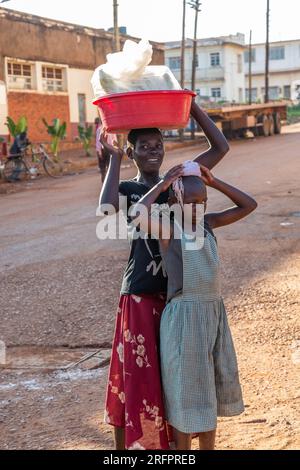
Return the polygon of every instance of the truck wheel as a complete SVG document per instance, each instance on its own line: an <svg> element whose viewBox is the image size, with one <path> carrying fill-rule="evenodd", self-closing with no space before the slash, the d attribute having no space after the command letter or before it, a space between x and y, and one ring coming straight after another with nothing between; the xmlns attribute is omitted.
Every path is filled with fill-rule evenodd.
<svg viewBox="0 0 300 470"><path fill-rule="evenodd" d="M272 136L275 134L275 126L274 119L272 114L271 113L268 117L269 121L269 135Z"/></svg>
<svg viewBox="0 0 300 470"><path fill-rule="evenodd" d="M270 122L268 117L265 113L262 117L260 117L259 121L261 125L258 128L258 132L260 136L263 136L268 137L270 134Z"/></svg>
<svg viewBox="0 0 300 470"><path fill-rule="evenodd" d="M281 134L282 125L281 122L281 116L279 112L275 112L273 116L274 118L274 128L275 134Z"/></svg>

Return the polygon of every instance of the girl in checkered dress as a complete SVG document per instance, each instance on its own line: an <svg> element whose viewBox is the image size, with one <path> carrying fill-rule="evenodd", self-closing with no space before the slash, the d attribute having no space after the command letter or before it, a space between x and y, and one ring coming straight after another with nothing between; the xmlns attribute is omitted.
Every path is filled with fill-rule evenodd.
<svg viewBox="0 0 300 470"><path fill-rule="evenodd" d="M138 218L142 230L151 220L151 234L159 237L162 258L168 275L167 304L162 314L160 330L160 346L162 381L165 399L166 416L169 423L174 429L174 434L177 450L190 450L192 435L199 435L199 449L208 450L214 449L217 420L217 416L233 416L242 413L244 408L235 351L219 286L219 260L217 244L213 229L236 222L251 213L257 206L256 202L246 194L213 176L208 169L202 166L196 168L193 174L193 165L179 165L170 170L162 180L138 202L148 208L148 214L151 214L151 206L161 192L172 186L184 216L182 224L176 210L171 230L171 236L163 238L164 226L167 220L163 215L154 219L153 215ZM201 208L206 210L207 195L206 186L210 186L230 198L235 205L225 211L198 216Z"/></svg>

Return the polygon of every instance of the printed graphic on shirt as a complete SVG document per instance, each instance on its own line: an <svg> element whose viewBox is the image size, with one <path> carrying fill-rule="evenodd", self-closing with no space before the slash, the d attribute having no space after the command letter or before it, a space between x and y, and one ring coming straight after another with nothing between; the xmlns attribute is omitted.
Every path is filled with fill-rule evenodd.
<svg viewBox="0 0 300 470"><path fill-rule="evenodd" d="M160 254L158 241L150 236L145 237L138 237L137 227L132 224L128 216L128 212L131 206L136 203L149 191L149 187L143 184L133 180L122 181L119 186L119 192L123 195L127 197L127 224L128 237L131 249L127 266L124 274L121 292L123 294L141 294L166 292L167 286L167 278ZM168 191L162 193L156 202L158 206L162 205L167 206L168 198Z"/></svg>

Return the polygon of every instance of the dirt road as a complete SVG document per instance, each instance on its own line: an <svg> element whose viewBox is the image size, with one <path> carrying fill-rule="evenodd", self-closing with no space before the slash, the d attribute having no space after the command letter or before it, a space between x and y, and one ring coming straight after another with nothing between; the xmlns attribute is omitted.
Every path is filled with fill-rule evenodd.
<svg viewBox="0 0 300 470"><path fill-rule="evenodd" d="M111 429L101 424L107 367L90 369L100 362L107 363L113 332L115 311L122 272L128 253L127 242L99 241L96 236L96 210L100 187L99 176L94 169L82 175L67 177L60 181L41 180L24 184L20 192L0 197L0 241L1 339L7 344L7 366L0 371L0 449L112 449ZM244 221L216 232L223 261L223 291L237 350L247 412L237 418L220 420L217 443L218 449L300 449L299 377L300 355L299 299L300 124L287 127L281 136L250 141L231 142L231 152L215 170L216 175L250 192L259 202L258 210ZM195 148L171 152L166 158L164 168L196 155ZM59 369L99 347L102 357L83 364L81 368ZM229 203L220 195L209 191L209 210L220 209ZM134 174L133 167L123 170L122 177L127 178Z"/></svg>

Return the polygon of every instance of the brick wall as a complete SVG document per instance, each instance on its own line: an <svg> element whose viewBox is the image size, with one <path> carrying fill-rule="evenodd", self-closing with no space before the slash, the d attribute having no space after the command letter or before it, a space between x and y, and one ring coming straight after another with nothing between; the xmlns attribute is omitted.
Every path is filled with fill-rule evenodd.
<svg viewBox="0 0 300 470"><path fill-rule="evenodd" d="M23 115L27 117L28 123L29 138L33 142L46 142L50 140L50 138L42 121L44 117L49 124L55 118L60 118L61 122L66 121L67 125L67 141L72 140L71 131L69 107L69 96L46 95L35 93L9 92L8 95L8 112L10 117L16 121Z"/></svg>
<svg viewBox="0 0 300 470"><path fill-rule="evenodd" d="M113 34L103 30L95 29L44 18L0 7L0 80L4 80L4 56L35 61L45 61L60 64L67 64L72 67L93 70L99 65L105 62L107 54L113 51ZM153 43L154 51L152 65L159 65L164 64L164 48L162 44ZM126 39L138 40L129 36L120 35L120 39L122 46Z"/></svg>

